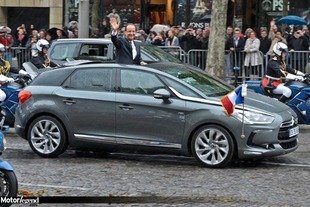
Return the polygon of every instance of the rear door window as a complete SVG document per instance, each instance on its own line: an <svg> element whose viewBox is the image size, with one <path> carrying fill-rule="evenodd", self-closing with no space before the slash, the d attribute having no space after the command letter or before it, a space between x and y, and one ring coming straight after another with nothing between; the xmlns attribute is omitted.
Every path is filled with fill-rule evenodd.
<svg viewBox="0 0 310 207"><path fill-rule="evenodd" d="M72 89L80 90L95 91L112 91L112 89L114 84L113 79L113 75L114 69L109 69L95 68L91 69L90 68L86 69L81 69L77 70L68 78L64 84L64 87Z"/></svg>

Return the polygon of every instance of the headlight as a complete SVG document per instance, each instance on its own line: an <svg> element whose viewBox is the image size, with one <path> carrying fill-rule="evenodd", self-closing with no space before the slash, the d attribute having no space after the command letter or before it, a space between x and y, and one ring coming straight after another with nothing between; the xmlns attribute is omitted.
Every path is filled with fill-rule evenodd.
<svg viewBox="0 0 310 207"><path fill-rule="evenodd" d="M231 115L240 121L245 123L246 124L271 124L274 120L274 116L257 112L245 111L239 109L235 109L235 113L234 113Z"/></svg>

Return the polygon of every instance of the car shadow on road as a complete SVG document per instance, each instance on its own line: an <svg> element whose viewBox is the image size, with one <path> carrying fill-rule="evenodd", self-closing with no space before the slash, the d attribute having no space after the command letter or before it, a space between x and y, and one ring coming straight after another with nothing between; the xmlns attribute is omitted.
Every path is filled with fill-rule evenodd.
<svg viewBox="0 0 310 207"><path fill-rule="evenodd" d="M170 166L192 166L200 168L204 167L193 157L189 157L161 154L152 154L130 153L120 153L116 152L110 153L102 152L82 151L68 150L63 154L58 157L54 158L42 158L34 153L31 149L15 149L9 148L3 155L3 159L28 159L35 160L37 163L40 160L55 162L73 163L80 162L100 162L100 160L107 162L117 162L130 164L134 165L137 164L150 165L155 166L153 165L163 166L161 165ZM226 168L246 168L275 167L279 166L265 164L269 162L278 163L294 163L298 162L295 159L283 156L280 157L264 159L256 159L232 161Z"/></svg>

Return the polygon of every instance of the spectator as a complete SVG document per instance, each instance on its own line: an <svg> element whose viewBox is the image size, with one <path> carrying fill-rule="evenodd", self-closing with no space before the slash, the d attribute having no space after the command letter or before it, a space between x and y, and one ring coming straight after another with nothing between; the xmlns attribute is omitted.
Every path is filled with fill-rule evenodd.
<svg viewBox="0 0 310 207"><path fill-rule="evenodd" d="M78 38L78 28L74 28L72 32L73 32L73 36L70 38Z"/></svg>
<svg viewBox="0 0 310 207"><path fill-rule="evenodd" d="M36 46L36 44L38 40L38 36L37 35L33 35L31 36L30 36L29 40L26 45L26 48L29 49L30 49L31 53L31 57L36 57L38 54L38 50Z"/></svg>
<svg viewBox="0 0 310 207"><path fill-rule="evenodd" d="M152 44L158 46L164 46L165 44L165 38L166 40L165 32L163 31L161 31L160 34L155 36L153 40Z"/></svg>
<svg viewBox="0 0 310 207"><path fill-rule="evenodd" d="M253 32L253 29L251 28L247 28L244 33L245 35L245 39L246 41L249 37L250 39L251 32Z"/></svg>
<svg viewBox="0 0 310 207"><path fill-rule="evenodd" d="M14 43L14 39L12 35L10 34L9 33L9 29L5 26L3 26L0 30L0 43L4 45L5 49L4 55L4 59L10 62L10 65L12 62L12 47Z"/></svg>
<svg viewBox="0 0 310 207"><path fill-rule="evenodd" d="M285 38L283 37L281 32L279 31L274 35L274 39L273 39L269 50L267 54L271 55L272 53L273 55L273 47L276 43L281 42L287 45L287 42Z"/></svg>
<svg viewBox="0 0 310 207"><path fill-rule="evenodd" d="M203 31L202 36L199 40L201 44L201 49L206 50L208 50L209 36L210 32L210 28L208 27L206 27Z"/></svg>
<svg viewBox="0 0 310 207"><path fill-rule="evenodd" d="M227 40L226 47L225 49L230 51L232 54L231 58L234 60L232 62L233 68L239 68L240 70L243 60L241 52L244 50L245 42L245 40L240 30L240 28L235 28L234 31L234 36L231 38ZM228 75L230 72L231 71L227 71Z"/></svg>
<svg viewBox="0 0 310 207"><path fill-rule="evenodd" d="M233 28L230 26L228 26L226 30L226 39L225 37L226 40L233 37Z"/></svg>
<svg viewBox="0 0 310 207"><path fill-rule="evenodd" d="M15 35L16 40L17 40L15 44L18 47L25 47L27 42L27 38L26 31L24 27L21 26L17 28Z"/></svg>
<svg viewBox="0 0 310 207"><path fill-rule="evenodd" d="M92 38L99 38L100 37L99 30L98 28L94 28L93 27L92 32L90 36Z"/></svg>
<svg viewBox="0 0 310 207"><path fill-rule="evenodd" d="M155 31L151 31L148 36L145 42L147 44L153 44L154 39L157 35L157 33Z"/></svg>
<svg viewBox="0 0 310 207"><path fill-rule="evenodd" d="M47 32L45 37L45 41L46 39L49 43L50 45L52 42L52 36ZM44 40L43 38L42 40Z"/></svg>
<svg viewBox="0 0 310 207"><path fill-rule="evenodd" d="M99 36L102 38L106 37L104 36L108 34L109 34L111 30L110 27L110 21L109 17L105 17L99 25L98 27L99 29Z"/></svg>
<svg viewBox="0 0 310 207"><path fill-rule="evenodd" d="M292 62L292 67L295 69L299 70L303 70L306 66L307 56L303 53L300 51L308 51L309 49L309 43L306 37L302 36L304 35L301 29L296 29L293 34L293 36L288 44L288 48L291 53L291 57L290 58Z"/></svg>
<svg viewBox="0 0 310 207"><path fill-rule="evenodd" d="M250 71L249 70L248 74L250 73L250 79L252 80L258 78L258 75L262 75L263 74L259 74L258 68L262 65L262 57L260 51L259 53L260 41L256 36L256 34L253 30L252 33L251 31L249 37L246 41L244 49L245 53L246 53L245 57L244 66L247 66L245 67L250 68Z"/></svg>
<svg viewBox="0 0 310 207"><path fill-rule="evenodd" d="M45 29L40 29L38 33L38 39L46 39L46 33ZM33 32L32 35L35 35Z"/></svg>
<svg viewBox="0 0 310 207"><path fill-rule="evenodd" d="M165 46L179 46L179 40L177 36L175 36L175 34L174 30L169 30L168 32L168 36L165 41Z"/></svg>
<svg viewBox="0 0 310 207"><path fill-rule="evenodd" d="M267 52L268 52L271 45L271 40L272 39L268 38L267 34L268 35L266 30L261 30L260 36L262 36L258 39L260 40L260 45L259 49L265 56Z"/></svg>
<svg viewBox="0 0 310 207"><path fill-rule="evenodd" d="M189 27L189 28L185 30L185 34L179 38L179 43L184 42L184 45L180 45L184 48L181 48L187 52L192 49L201 49L201 46L197 38L196 37L196 31L191 27Z"/></svg>
<svg viewBox="0 0 310 207"><path fill-rule="evenodd" d="M270 21L270 28L268 37L273 41L277 33L278 32L280 32L277 27L275 23L275 20L274 19ZM273 51L271 50L273 49L269 50L269 51Z"/></svg>
<svg viewBox="0 0 310 207"><path fill-rule="evenodd" d="M203 29L199 28L197 29L196 30L196 38L198 39L202 38Z"/></svg>

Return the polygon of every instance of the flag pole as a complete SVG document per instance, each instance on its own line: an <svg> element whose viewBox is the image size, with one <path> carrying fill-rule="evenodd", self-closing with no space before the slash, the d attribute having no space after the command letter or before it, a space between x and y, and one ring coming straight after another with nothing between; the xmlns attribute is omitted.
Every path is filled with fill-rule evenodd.
<svg viewBox="0 0 310 207"><path fill-rule="evenodd" d="M242 106L242 125L241 138L243 139L245 138L245 134L244 129L245 129L244 118L245 106L244 102L246 101L243 101ZM241 94L243 98L247 95L247 86L244 82L242 85L242 87Z"/></svg>

